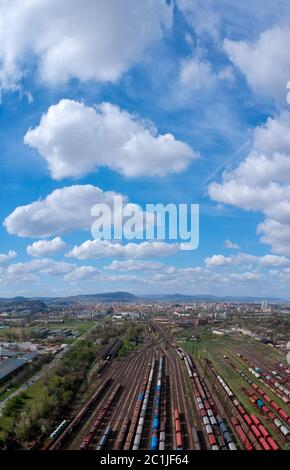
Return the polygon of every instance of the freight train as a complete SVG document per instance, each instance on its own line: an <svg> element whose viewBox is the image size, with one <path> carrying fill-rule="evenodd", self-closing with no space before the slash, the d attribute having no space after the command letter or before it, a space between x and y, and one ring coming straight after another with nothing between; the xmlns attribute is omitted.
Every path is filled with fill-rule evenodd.
<svg viewBox="0 0 290 470"><path fill-rule="evenodd" d="M151 390L153 378L155 367L155 360L152 364L148 364L147 372L144 380L142 386L140 394L139 394L129 430L125 443L124 450L130 450L132 441L133 441L133 450L138 450L140 446L148 404L149 396Z"/></svg>
<svg viewBox="0 0 290 470"><path fill-rule="evenodd" d="M104 449L104 448L106 445L112 432L112 430L111 426L107 426L104 433L99 441L97 446L95 450L99 451Z"/></svg>
<svg viewBox="0 0 290 470"><path fill-rule="evenodd" d="M255 438L251 443L252 447L256 448L256 440L262 448L262 449L267 450L278 450L279 448L266 429L263 426L263 432L258 428L256 424L259 423L259 426L262 426L257 417L254 415L249 416L224 380L221 375L217 374L212 365L208 362L208 366L224 390L226 394L232 402L236 409L237 415L241 417L255 437ZM246 440L247 444L246 450L252 450ZM241 433L239 427L239 437L243 437ZM243 440L243 441L245 445L245 441Z"/></svg>
<svg viewBox="0 0 290 470"><path fill-rule="evenodd" d="M233 365L228 358L226 360L231 367L235 369L238 374L250 385L250 389L248 392L250 399L252 398L253 402L261 412L268 416L268 417L283 435L288 440L290 436L290 431L277 417L271 410L267 405L266 402L274 411L280 415L280 419L282 419L286 424L290 424L290 418L286 412L270 397L266 394L264 390L255 383L239 369ZM258 398L255 394L256 393L262 397L262 399ZM251 387L254 390L251 393Z"/></svg>
<svg viewBox="0 0 290 470"><path fill-rule="evenodd" d="M97 416L89 430L89 432L81 444L79 448L80 450L84 450L88 448L92 442L98 430L102 423L103 423L104 419L111 409L113 403L117 396L120 392L121 388L121 384L117 384L117 385L113 391L103 407L100 412Z"/></svg>
<svg viewBox="0 0 290 470"><path fill-rule="evenodd" d="M174 414L175 431L176 445L176 450L183 450L184 445L183 443L183 439L181 431L181 423L180 414L178 409L175 409Z"/></svg>
<svg viewBox="0 0 290 470"><path fill-rule="evenodd" d="M164 359L162 356L159 360L158 370L157 377L157 384L155 390L154 402L153 419L151 433L151 440L150 449L155 451L158 447L158 436L160 408L161 390L162 385L162 381L163 363Z"/></svg>
<svg viewBox="0 0 290 470"><path fill-rule="evenodd" d="M280 398L287 404L290 402L290 390L284 385L283 380L279 375L277 371L273 370L269 372L264 370L259 367L251 365L249 361L246 357L241 354L236 355L249 366L248 369L254 376L260 380L267 386L271 389L275 389L274 392ZM279 380L283 382L281 384Z"/></svg>
<svg viewBox="0 0 290 470"><path fill-rule="evenodd" d="M194 395L197 408L202 423L208 446L211 450L218 450L222 449L237 450L236 445L224 421L217 413L215 404L209 391L206 385L199 376L189 355L180 348L176 348L176 351L180 358L184 361L187 372L195 391ZM197 448L200 448L200 443L197 443ZM220 422L216 419L219 417Z"/></svg>
<svg viewBox="0 0 290 470"><path fill-rule="evenodd" d="M58 433L58 436L54 438L54 442L49 442L45 449L46 450L55 450L59 449L62 443L71 433L75 431L79 424L86 415L91 409L94 403L100 398L111 383L111 378L102 384L81 409L69 424L62 431Z"/></svg>

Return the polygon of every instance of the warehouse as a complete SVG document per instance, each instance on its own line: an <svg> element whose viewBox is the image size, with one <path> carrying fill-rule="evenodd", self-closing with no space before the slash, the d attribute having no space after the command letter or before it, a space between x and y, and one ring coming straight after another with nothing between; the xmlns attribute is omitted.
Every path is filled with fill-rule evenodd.
<svg viewBox="0 0 290 470"><path fill-rule="evenodd" d="M20 369L29 362L36 356L36 353L30 353L23 356L16 358L11 358L4 361L0 364L0 383L4 382L6 380L10 377L17 371Z"/></svg>

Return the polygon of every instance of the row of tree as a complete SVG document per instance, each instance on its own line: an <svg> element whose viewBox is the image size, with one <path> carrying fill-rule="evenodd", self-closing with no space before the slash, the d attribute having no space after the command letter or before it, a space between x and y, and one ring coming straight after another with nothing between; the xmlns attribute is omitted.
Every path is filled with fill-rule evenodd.
<svg viewBox="0 0 290 470"><path fill-rule="evenodd" d="M34 446L50 433L58 421L63 417L68 406L79 391L86 388L86 377L88 369L96 357L98 349L93 338L87 338L85 340L77 341L63 356L53 368L46 368L43 378L40 381L40 392L30 397L29 392L20 394L9 401L3 411L3 416L0 422L0 448L9 448L13 449L24 448L28 448Z"/></svg>

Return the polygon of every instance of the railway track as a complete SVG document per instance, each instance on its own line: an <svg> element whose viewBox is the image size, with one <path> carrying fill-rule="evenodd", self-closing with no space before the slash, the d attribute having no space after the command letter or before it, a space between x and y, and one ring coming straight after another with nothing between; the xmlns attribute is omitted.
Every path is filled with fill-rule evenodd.
<svg viewBox="0 0 290 470"><path fill-rule="evenodd" d="M72 449L77 450L81 448L102 450L121 449L140 449L144 450L155 449L227 449L235 450L234 437L227 431L232 430L235 436L235 427L239 427L239 423L231 424L231 419L237 416L231 400L223 399L224 393L212 372L203 371L201 365L207 361L197 361L197 364L193 364L189 355L184 353L180 359L179 354L181 349L176 347L166 329L150 322L150 328L144 325L145 343L134 353L122 359L112 359L93 383L96 390L108 380L108 386L98 398L86 416L62 445L61 449ZM221 431L220 422L224 428L230 428L226 431ZM219 351L220 360L225 361Z"/></svg>
<svg viewBox="0 0 290 470"><path fill-rule="evenodd" d="M135 389L131 386L134 382L134 377L142 377L143 368L147 357L147 353L151 346L148 346L138 352L138 353L124 359L116 364L114 368L107 371L103 379L104 381L108 377L112 379L114 384L119 383L123 386L123 394L127 403L131 405L133 401L132 392L134 396ZM85 435L93 421L95 420L98 414L105 405L113 385L112 385L102 400L98 405L83 428L81 432L79 432L74 441L70 444L69 449L78 449L85 436ZM115 402L115 409L107 417L102 424L97 435L97 437L108 423L119 419L119 422L123 417L123 404L119 405ZM113 435L109 442L111 443Z"/></svg>

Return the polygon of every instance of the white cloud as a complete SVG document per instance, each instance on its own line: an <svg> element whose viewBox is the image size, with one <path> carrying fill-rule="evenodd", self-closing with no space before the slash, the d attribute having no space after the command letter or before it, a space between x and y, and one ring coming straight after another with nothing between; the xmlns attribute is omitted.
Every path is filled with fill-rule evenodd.
<svg viewBox="0 0 290 470"><path fill-rule="evenodd" d="M232 258L230 257L226 257L222 255L212 255L214 256L205 258L205 262L206 266L222 266L232 264Z"/></svg>
<svg viewBox="0 0 290 470"><path fill-rule="evenodd" d="M223 255L214 255L210 257L205 258L205 263L207 267L229 266L238 265L247 265L258 262L259 257L257 257L257 256L244 253L238 253L238 254L231 256L228 257Z"/></svg>
<svg viewBox="0 0 290 470"><path fill-rule="evenodd" d="M224 80L232 84L235 82L235 78L234 71L232 66L226 66L218 72L217 76L220 80Z"/></svg>
<svg viewBox="0 0 290 470"><path fill-rule="evenodd" d="M121 245L120 243L103 240L88 240L79 246L75 246L66 256L83 260L86 259L91 259L105 257L122 257L135 258L167 256L176 253L179 249L179 245L162 242L147 241L139 243L129 243L125 245Z"/></svg>
<svg viewBox="0 0 290 470"><path fill-rule="evenodd" d="M160 270L166 268L166 264L153 261L148 261L138 260L132 259L134 260L130 260L120 261L114 260L111 264L105 267L105 269L111 270L126 271L153 271ZM167 268L171 269L171 267Z"/></svg>
<svg viewBox="0 0 290 470"><path fill-rule="evenodd" d="M289 233L290 217L290 113L285 111L275 118L269 118L264 125L256 128L254 132L252 149L248 156L234 170L225 172L221 183L211 183L208 189L210 197L219 203L230 204L249 211L262 211L268 220L259 226L258 233L266 233L260 240L264 243L271 243L274 253L289 255L289 245L286 234ZM279 224L281 235L276 231Z"/></svg>
<svg viewBox="0 0 290 470"><path fill-rule="evenodd" d="M260 256L259 263L262 267L277 267L290 266L290 260L284 256L278 256L269 254L261 257Z"/></svg>
<svg viewBox="0 0 290 470"><path fill-rule="evenodd" d="M29 262L23 263L19 263L10 265L7 269L7 273L10 275L19 276L36 273L36 274L59 275L65 274L69 272L74 269L74 265L66 262L61 261L57 261L49 259L36 259Z"/></svg>
<svg viewBox="0 0 290 470"><path fill-rule="evenodd" d="M260 280L262 277L263 276L259 273L249 272L245 272L243 273L233 273L229 275L229 277L231 280L238 281L246 281L254 282Z"/></svg>
<svg viewBox="0 0 290 470"><path fill-rule="evenodd" d="M275 220L267 218L264 222L259 224L257 228L257 233L261 235L261 242L267 244L271 245L274 253L281 254L290 255L290 224L284 224Z"/></svg>
<svg viewBox="0 0 290 470"><path fill-rule="evenodd" d="M36 148L41 156L47 161L52 177L57 180L67 177L79 177L104 166L121 173L128 177L147 176L164 176L170 173L178 173L184 171L198 155L186 144L178 140L171 134L159 135L152 123L143 121L116 106L106 102L95 108L86 106L81 102L65 99L49 108L46 114L42 116L39 126L27 132L24 139L26 144Z"/></svg>
<svg viewBox="0 0 290 470"><path fill-rule="evenodd" d="M67 274L65 275L64 279L65 281L74 283L79 281L86 280L93 280L97 278L100 272L98 269L90 266L79 266L81 267L77 267L73 270Z"/></svg>
<svg viewBox="0 0 290 470"><path fill-rule="evenodd" d="M287 46L290 41L290 28L287 26L276 26L262 33L256 42L238 41L234 41L226 39L224 42L224 48L233 64L244 74L250 86L256 93L270 96L280 100L285 100L286 92L286 84L289 80L290 68L290 57Z"/></svg>
<svg viewBox="0 0 290 470"><path fill-rule="evenodd" d="M205 54L203 50L194 51L194 54L181 62L181 65L179 77L179 83L178 96L186 102L186 100L190 100L193 96L200 96L201 91L206 96L211 96L213 91L218 90L218 85L222 82L226 82L231 86L235 81L235 77L233 71L233 67L227 66L219 70L215 70L213 64L204 57Z"/></svg>
<svg viewBox="0 0 290 470"><path fill-rule="evenodd" d="M51 240L42 240L35 242L32 244L27 246L27 253L32 256L35 257L39 257L52 255L60 252L65 250L67 247L66 243L59 237L57 237Z"/></svg>
<svg viewBox="0 0 290 470"><path fill-rule="evenodd" d="M125 0L121 2L113 0L86 0L85 5L76 0L31 0L27 1L11 0L0 0L0 78L4 87L11 88L17 86L22 77L36 65L40 79L46 83L55 85L76 78L80 80L117 81L124 72L141 60L145 50L163 37L164 30L171 27L172 17L172 7L163 0L144 0L140 2L133 0Z"/></svg>
<svg viewBox="0 0 290 470"><path fill-rule="evenodd" d="M220 42L225 35L228 37L246 39L254 44L257 39L257 35L267 30L271 30L278 22L287 23L287 18L289 18L290 10L289 2L280 0L277 6L277 0L244 0L241 2L234 2L230 0L176 0L177 7L182 11L189 26L192 27L199 40L210 42L210 47L214 42L220 49Z"/></svg>
<svg viewBox="0 0 290 470"><path fill-rule="evenodd" d="M236 243L231 241L231 240L228 239L224 241L224 246L225 248L235 250L240 248L240 246Z"/></svg>
<svg viewBox="0 0 290 470"><path fill-rule="evenodd" d="M177 0L177 4L178 8L182 11L187 19L194 28L195 32L200 36L208 34L215 39L219 38L220 22L221 22L219 13L217 11L217 5L211 0L203 1L205 0Z"/></svg>
<svg viewBox="0 0 290 470"><path fill-rule="evenodd" d="M75 185L55 190L44 199L36 201L25 206L19 206L5 219L4 225L10 234L16 234L21 237L48 237L62 233L77 230L90 230L94 219L91 215L91 210L94 205L98 203L105 203L112 206L113 198L116 194L112 192L104 192L100 188L90 185Z"/></svg>
<svg viewBox="0 0 290 470"><path fill-rule="evenodd" d="M290 260L284 256L278 256L269 254L262 256L258 256L245 253L238 253L238 254L228 257L221 255L214 255L210 257L205 258L205 265L208 267L234 266L243 265L249 265L254 264L263 268L277 267L281 267L290 266Z"/></svg>
<svg viewBox="0 0 290 470"><path fill-rule="evenodd" d="M17 253L15 251L11 250L8 250L10 251L6 254L1 254L0 252L0 264L5 264L9 262L11 260L17 256Z"/></svg>
<svg viewBox="0 0 290 470"><path fill-rule="evenodd" d="M212 66L207 60L203 60L198 58L193 57L188 59L183 62L180 74L180 80L181 84L186 86L193 90L202 90L211 88L215 84L216 78L212 70Z"/></svg>

